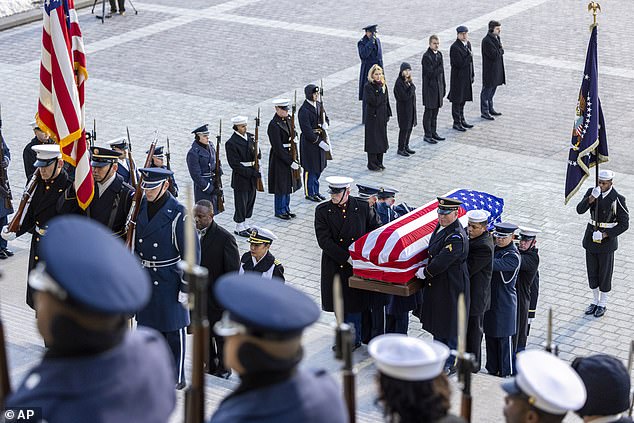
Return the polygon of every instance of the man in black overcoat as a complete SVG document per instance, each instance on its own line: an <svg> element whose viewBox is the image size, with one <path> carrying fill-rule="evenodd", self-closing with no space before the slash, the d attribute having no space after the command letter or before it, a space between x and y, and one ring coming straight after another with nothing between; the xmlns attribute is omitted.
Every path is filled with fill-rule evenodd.
<svg viewBox="0 0 634 423"><path fill-rule="evenodd" d="M201 266L208 270L208 316L210 327L220 320L224 310L214 297L214 285L222 275L239 270L240 257L236 240L228 231L217 224L214 220L213 205L209 200L199 200L194 207L192 213L200 237L201 253ZM224 338L217 335L212 329L210 333L208 359L206 365L206 373L226 379L231 375L231 370L225 366L223 349L224 345Z"/></svg>
<svg viewBox="0 0 634 423"><path fill-rule="evenodd" d="M534 229L524 227L520 229L520 240L518 246L521 258L520 263L520 268L516 285L517 297L517 323L518 327L516 335L513 338L514 349L516 353L524 350L526 346L528 334L529 314L531 299L532 295L531 290L534 284L534 280L538 277L539 258L538 249L536 246L536 236L541 231Z"/></svg>
<svg viewBox="0 0 634 423"><path fill-rule="evenodd" d="M614 253L618 247L618 236L629 228L629 212L626 205L626 198L619 194L613 186L614 172L606 169L599 172L599 182L597 187L588 189L584 196L577 206L577 214L583 214L590 209L590 219L587 225L582 244L586 251L586 261L589 285L594 297L592 303L585 309L585 314L600 317L605 314L608 294L611 290L611 286L614 261Z"/></svg>
<svg viewBox="0 0 634 423"><path fill-rule="evenodd" d="M361 313L369 308L370 291L348 287L348 280L353 273L352 262L348 249L351 244L367 233L381 226L380 222L374 210L366 201L350 196L350 184L354 182L352 178L335 176L327 178L331 200L318 205L315 210L315 232L318 244L322 250L321 265L321 297L322 311L334 312L333 289L333 279L336 275L340 275L344 305L344 320L355 326L355 349L361 345Z"/></svg>
<svg viewBox="0 0 634 423"><path fill-rule="evenodd" d="M376 64L383 68L382 48L380 39L377 36L377 25L370 25L362 29L365 31L364 37L357 42L358 53L361 60L359 83L359 100L362 101L362 124L365 123L366 112L364 94L364 88L367 81L369 70Z"/></svg>
<svg viewBox="0 0 634 423"><path fill-rule="evenodd" d="M466 101L472 101L472 85L474 81L474 75L473 58L471 44L468 40L468 28L460 25L457 29L457 39L450 48L450 60L451 66L450 89L448 98L452 103L453 129L463 132L467 129L474 126L467 123L464 117L464 108Z"/></svg>
<svg viewBox="0 0 634 423"><path fill-rule="evenodd" d="M300 143L300 151L301 165L303 169L304 185L304 190L305 198L311 201L320 202L326 199L320 192L319 178L327 165L326 152L332 150L328 141L324 139L329 123L329 119L324 109L323 112L325 122L321 122L321 114L323 107L322 102L318 101L320 88L315 85L310 84L305 87L305 93L306 99L298 111L298 119L301 130Z"/></svg>
<svg viewBox="0 0 634 423"><path fill-rule="evenodd" d="M466 351L474 355L476 363L471 370L475 373L481 369L481 347L483 335L483 327L484 313L490 308L491 294L491 282L494 246L492 238L487 229L489 213L484 210L471 210L467 213L468 217L469 252L467 260L470 280L470 296L469 315L467 329Z"/></svg>
<svg viewBox="0 0 634 423"><path fill-rule="evenodd" d="M439 38L436 34L429 37L429 47L422 57L422 86L423 104L425 107L423 116L424 140L432 145L445 139L437 134L437 118L439 110L443 104L443 99L446 93L446 85L445 81L443 57L439 49Z"/></svg>
<svg viewBox="0 0 634 423"><path fill-rule="evenodd" d="M503 58L504 50L500 38L501 25L498 21L491 20L488 25L489 29L481 44L482 56L482 88L480 96L481 117L487 120L494 120L493 116L502 115L493 108L493 98L498 86L505 84L505 74Z"/></svg>
<svg viewBox="0 0 634 423"><path fill-rule="evenodd" d="M234 116L232 120L234 132L225 144L227 162L232 169L231 184L234 194L234 204L235 210L233 219L236 224L235 234L244 237L248 237L250 232L250 226L247 222L252 216L256 195L257 180L261 177L261 172L255 168L256 162L261 156L260 151L256 152L255 136L247 131L247 124L248 118L244 116Z"/></svg>
<svg viewBox="0 0 634 423"><path fill-rule="evenodd" d="M469 276L467 264L467 259L469 250L468 237L462 225L458 219L458 209L462 201L446 197L438 197L438 223L430 239L428 249L428 264L417 271L416 276L424 281L423 299L421 320L423 329L432 334L435 340L443 343L451 349L457 348L458 294L465 293L465 303L469 305ZM454 357L450 356L446 361L445 368L446 372L453 371Z"/></svg>

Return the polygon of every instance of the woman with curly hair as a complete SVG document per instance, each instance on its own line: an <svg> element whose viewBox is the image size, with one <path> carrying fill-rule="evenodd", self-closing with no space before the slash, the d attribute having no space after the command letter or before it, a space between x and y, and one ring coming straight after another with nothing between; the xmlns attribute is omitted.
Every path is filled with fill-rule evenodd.
<svg viewBox="0 0 634 423"><path fill-rule="evenodd" d="M401 334L386 334L373 339L369 345L369 353L375 360L379 373L377 378L379 387L378 401L383 407L387 423L464 423L463 419L449 414L451 392L448 379L443 371L445 361L449 355L449 349L440 342L409 337Z"/></svg>

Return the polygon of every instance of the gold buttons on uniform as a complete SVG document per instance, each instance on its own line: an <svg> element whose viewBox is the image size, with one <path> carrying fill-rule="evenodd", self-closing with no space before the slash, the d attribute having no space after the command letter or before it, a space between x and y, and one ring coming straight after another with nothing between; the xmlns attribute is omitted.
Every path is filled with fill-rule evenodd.
<svg viewBox="0 0 634 423"><path fill-rule="evenodd" d="M37 257L36 255L34 258L35 261L38 261L39 259L38 255Z"/></svg>

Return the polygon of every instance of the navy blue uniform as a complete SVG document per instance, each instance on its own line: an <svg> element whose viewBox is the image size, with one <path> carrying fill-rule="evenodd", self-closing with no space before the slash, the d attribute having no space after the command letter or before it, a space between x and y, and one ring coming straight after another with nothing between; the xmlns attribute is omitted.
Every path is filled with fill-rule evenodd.
<svg viewBox="0 0 634 423"><path fill-rule="evenodd" d="M122 176L123 180L128 184L132 185L132 180L131 176L129 160L127 158L123 159L119 159L117 163L118 163L117 173ZM138 174L136 180L138 181Z"/></svg>
<svg viewBox="0 0 634 423"><path fill-rule="evenodd" d="M516 336L514 338L514 347L516 352L523 351L526 346L528 334L528 326L529 312L532 295L531 290L534 285L534 280L538 278L539 257L537 248L532 248L526 251L520 251L521 257L521 264L516 287L517 291L518 305L517 309L518 313L518 328Z"/></svg>
<svg viewBox="0 0 634 423"><path fill-rule="evenodd" d="M214 211L214 215L218 213L217 195L218 193L215 186L216 178L222 177L222 168L216 176L216 152L214 146L211 142L207 145L194 141L187 155L186 159L189 172L194 184L194 194L195 202L204 199L212 202Z"/></svg>
<svg viewBox="0 0 634 423"><path fill-rule="evenodd" d="M8 220L7 216L14 212L12 207L8 208L5 205L6 193L2 192L2 187L0 187L0 228L8 224ZM9 165L11 157L9 149L0 132L0 142L2 142L3 157L0 157L0 166L6 169ZM7 241L1 238L0 239L0 254L2 254L2 250L7 247Z"/></svg>
<svg viewBox="0 0 634 423"><path fill-rule="evenodd" d="M486 338L487 361L486 366L487 371L491 374L503 377L515 374L514 363L514 354L512 342L512 337L517 331L517 305L516 282L520 267L521 258L517 247L512 243L503 248L495 247L493 263L493 272L491 282L491 303L490 308L484 315L484 331Z"/></svg>
<svg viewBox="0 0 634 423"><path fill-rule="evenodd" d="M362 123L365 123L366 109L364 94L364 88L368 80L368 74L371 68L376 64L383 68L382 48L380 39L376 37L369 38L365 36L357 43L358 52L361 62L359 82L359 100L363 101L362 106L363 108Z"/></svg>
<svg viewBox="0 0 634 423"><path fill-rule="evenodd" d="M157 330L165 336L174 355L178 382L184 381L185 332L184 328L190 324L189 314L184 305L179 302L179 292L186 290L182 280L182 272L177 265L184 256L185 241L184 236L186 224L194 224L186 219L186 209L166 191L167 200L152 219L148 221L148 204L145 196L141 201L136 230L135 251L152 280L152 296L147 306L136 314L136 319L139 325L147 326ZM196 237L197 263L200 255L200 245Z"/></svg>
<svg viewBox="0 0 634 423"><path fill-rule="evenodd" d="M319 177L327 165L326 155L326 151L318 145L322 139L317 131L321 126L320 115L323 104L316 101L314 105L306 99L298 111L298 119L301 130L300 143L300 149L301 165L304 170L304 178L305 196L313 196L319 193ZM324 112L326 123L330 123L328 117Z"/></svg>
<svg viewBox="0 0 634 423"><path fill-rule="evenodd" d="M217 410L211 419L209 423L300 423L343 423L348 421L346 410L339 388L333 379L324 371L314 371L299 369L289 379L276 383L270 383L263 387L235 392L222 401Z"/></svg>
<svg viewBox="0 0 634 423"><path fill-rule="evenodd" d="M154 331L140 328L136 331L127 333L123 342L111 349L94 356L49 358L45 356L41 363L29 372L20 386L7 400L6 407L41 407L42 417L49 423L76 422L108 423L121 422L150 423L167 422L175 405L174 379L170 366L170 354L159 334Z"/></svg>

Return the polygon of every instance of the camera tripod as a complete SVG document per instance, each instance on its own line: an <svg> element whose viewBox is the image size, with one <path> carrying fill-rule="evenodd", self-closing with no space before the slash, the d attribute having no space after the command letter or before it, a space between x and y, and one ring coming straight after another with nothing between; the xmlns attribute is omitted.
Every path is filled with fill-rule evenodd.
<svg viewBox="0 0 634 423"><path fill-rule="evenodd" d="M96 15L96 18L101 20L103 24L104 23L106 18L111 18L110 14L106 15L105 11L106 9L106 0L101 0L101 2L102 10L101 15ZM134 11L135 15L138 15L138 11L135 7L132 1L133 0L127 0L128 4L131 6ZM91 14L94 14L95 7L99 0L94 0L93 6L92 7Z"/></svg>

